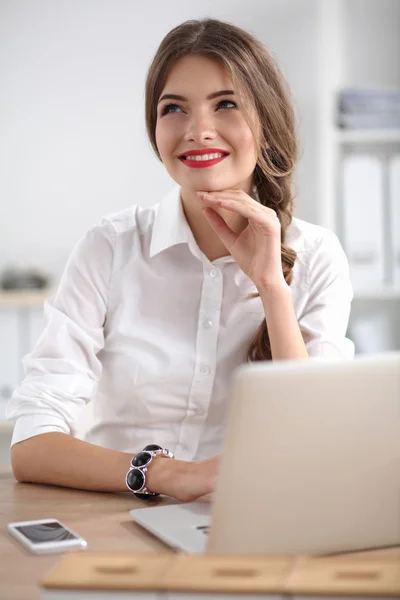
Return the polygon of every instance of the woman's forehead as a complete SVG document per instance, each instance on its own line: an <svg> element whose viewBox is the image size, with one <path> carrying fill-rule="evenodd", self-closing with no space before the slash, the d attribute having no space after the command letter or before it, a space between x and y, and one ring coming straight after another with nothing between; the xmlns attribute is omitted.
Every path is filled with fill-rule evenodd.
<svg viewBox="0 0 400 600"><path fill-rule="evenodd" d="M224 89L229 90L233 90L233 85L232 80L227 68L219 61L211 57L200 55L189 55L179 59L170 67L165 84L160 96L166 93L186 95L195 94L202 92L206 95Z"/></svg>

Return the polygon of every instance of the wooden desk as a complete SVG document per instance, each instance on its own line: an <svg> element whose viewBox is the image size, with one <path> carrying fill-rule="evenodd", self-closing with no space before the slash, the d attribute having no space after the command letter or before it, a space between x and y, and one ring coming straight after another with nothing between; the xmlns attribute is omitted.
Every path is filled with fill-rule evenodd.
<svg viewBox="0 0 400 600"><path fill-rule="evenodd" d="M30 553L8 534L7 527L8 522L47 518L57 518L76 531L86 539L91 550L106 550L142 552L172 552L167 546L132 522L128 510L139 506L143 507L143 503L129 494L107 494L72 490L49 486L16 483L8 467L0 468L0 600L39 600L40 592L37 583L44 573L59 559L60 555L36 556ZM400 561L400 548L391 550L362 553L353 556L377 558L382 557L389 557ZM169 502L164 498L163 503Z"/></svg>
<svg viewBox="0 0 400 600"><path fill-rule="evenodd" d="M129 516L129 510L136 507L143 507L143 502L134 498L132 494L113 494L78 491L50 486L16 483L8 467L0 468L0 600L39 600L40 592L37 582L48 569L59 560L60 555L37 556L32 554L8 534L7 527L8 522L54 517L73 529L88 541L88 548L95 550L118 550L148 552L173 552L166 545L134 523Z"/></svg>

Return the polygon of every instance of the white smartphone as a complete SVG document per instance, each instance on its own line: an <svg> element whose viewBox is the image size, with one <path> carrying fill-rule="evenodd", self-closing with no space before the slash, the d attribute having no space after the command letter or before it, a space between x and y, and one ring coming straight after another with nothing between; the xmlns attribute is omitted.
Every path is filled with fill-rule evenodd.
<svg viewBox="0 0 400 600"><path fill-rule="evenodd" d="M57 520L58 519L45 519L29 521L8 523L8 532L33 553L41 554L62 552L66 551L83 549L87 546L87 542L80 536Z"/></svg>

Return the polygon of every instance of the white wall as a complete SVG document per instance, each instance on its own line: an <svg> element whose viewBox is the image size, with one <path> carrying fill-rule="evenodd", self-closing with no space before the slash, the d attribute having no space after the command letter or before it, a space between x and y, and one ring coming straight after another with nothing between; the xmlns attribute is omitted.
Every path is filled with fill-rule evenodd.
<svg viewBox="0 0 400 600"><path fill-rule="evenodd" d="M400 87L400 0L345 0L344 5L346 13L345 42L345 53L346 57L344 78L346 85L357 86L386 87Z"/></svg>
<svg viewBox="0 0 400 600"><path fill-rule="evenodd" d="M298 215L313 220L315 203L312 172L315 131L313 120L316 93L315 56L315 0L204 0L196 4L181 0L142 2L126 0L4 0L0 5L0 157L0 269L10 262L42 265L58 276L73 245L85 230L105 214L135 203L149 205L158 201L171 187L171 180L151 151L144 129L144 84L146 71L161 39L172 27L189 18L213 16L227 20L249 29L275 53L292 88L300 116L303 154L300 166Z"/></svg>

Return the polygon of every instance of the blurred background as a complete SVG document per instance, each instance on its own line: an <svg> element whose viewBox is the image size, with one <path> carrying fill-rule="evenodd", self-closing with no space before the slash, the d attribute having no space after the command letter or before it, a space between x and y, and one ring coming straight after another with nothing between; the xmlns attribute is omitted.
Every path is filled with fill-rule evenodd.
<svg viewBox="0 0 400 600"><path fill-rule="evenodd" d="M146 3L129 0L0 0L0 429L5 449L11 428L4 422L4 405L22 377L21 357L31 349L41 331L43 299L54 289L73 245L101 217L135 203L148 206L158 202L174 185L150 149L144 127L144 85L147 68L163 36L181 21L208 16L224 19L249 30L263 42L275 56L291 89L298 120L301 154L296 176L296 216L329 228L338 234L349 258L355 294L348 334L360 354L400 348L400 0L205 0L195 4L182 0L156 0Z"/></svg>

